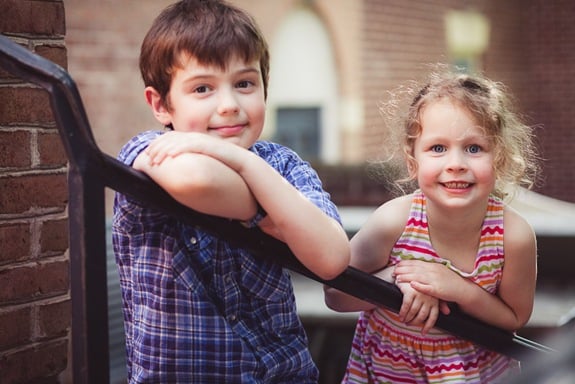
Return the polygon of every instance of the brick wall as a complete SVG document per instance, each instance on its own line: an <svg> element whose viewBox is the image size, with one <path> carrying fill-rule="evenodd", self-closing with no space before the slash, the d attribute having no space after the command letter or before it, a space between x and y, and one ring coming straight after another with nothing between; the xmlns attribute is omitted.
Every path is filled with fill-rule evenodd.
<svg viewBox="0 0 575 384"><path fill-rule="evenodd" d="M0 71L0 379L1 383L69 383L68 355L70 332L70 314L68 237L67 186L66 178L67 162L51 111L47 92ZM44 1L0 0L0 32L36 53L66 67L64 3L57 0Z"/></svg>
<svg viewBox="0 0 575 384"><path fill-rule="evenodd" d="M543 0L531 0L525 8L524 34L528 39L526 63L530 69L530 73L525 78L523 97L526 103L526 112L531 116L534 123L541 125L538 134L544 160L543 166L544 192L550 196L569 201L575 202L575 161L573 155L575 148L575 90L575 22L575 3L568 0L547 1Z"/></svg>
<svg viewBox="0 0 575 384"><path fill-rule="evenodd" d="M399 0L365 0L364 5L362 76L363 76L366 123L362 138L366 158L376 158L386 134L376 103L384 98L385 92L420 76L426 70L425 63L448 62L444 33L443 16L446 10L467 7L480 11L490 20L491 36L488 48L482 58L482 67L488 77L506 84L516 100L519 112L524 115L527 122L536 127L535 131L542 156L542 179L535 190L551 197L575 203L575 165L572 154L575 149L575 110L572 106L575 101L574 85L575 25L572 21L575 14L575 3L568 0L551 2L543 0L517 0L495 1L469 0L465 2L437 0L422 2L407 2Z"/></svg>
<svg viewBox="0 0 575 384"><path fill-rule="evenodd" d="M365 0L362 44L364 44L361 73L364 92L366 124L363 133L363 146L366 159L377 158L386 142L385 123L378 108L378 103L387 99L387 92L408 84L413 80L422 80L431 69L434 63L449 63L450 59L445 37L444 16L448 10L471 8L483 13L491 22L491 36L490 43L481 63L488 76L505 83L514 91L527 68L516 64L524 62L521 46L521 8L516 0L510 0L503 2L475 0L466 1L463 6L460 1L435 0L423 2L407 2L400 0Z"/></svg>

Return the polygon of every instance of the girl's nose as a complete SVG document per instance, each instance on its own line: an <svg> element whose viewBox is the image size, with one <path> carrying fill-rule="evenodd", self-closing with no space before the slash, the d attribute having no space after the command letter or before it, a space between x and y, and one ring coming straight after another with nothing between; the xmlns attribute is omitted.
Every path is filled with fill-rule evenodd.
<svg viewBox="0 0 575 384"><path fill-rule="evenodd" d="M447 158L447 162L446 167L449 170L453 172L460 172L466 170L467 166L464 154L457 150L452 150L449 154Z"/></svg>

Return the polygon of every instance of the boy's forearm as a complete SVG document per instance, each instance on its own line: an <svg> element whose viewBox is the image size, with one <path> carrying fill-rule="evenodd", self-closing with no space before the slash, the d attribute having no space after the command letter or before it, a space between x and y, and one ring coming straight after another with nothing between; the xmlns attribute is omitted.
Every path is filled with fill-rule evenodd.
<svg viewBox="0 0 575 384"><path fill-rule="evenodd" d="M218 200L231 204L237 210L236 203L245 204L247 194L255 198L247 211L256 213L256 200L266 213L273 224L274 233L288 245L296 257L310 270L325 279L334 278L346 268L349 262L349 243L345 232L339 223L328 216L303 195L263 159L252 152L246 149L226 141L200 135L195 140L188 143L188 150L192 152L163 160L162 164L168 160L173 161L183 157L205 155L225 167L214 174L210 173L207 177L216 177L219 181L215 184L223 188L214 192L223 194L210 202L217 204ZM176 193L184 198L188 198L187 193ZM241 194L233 201L228 201L239 193ZM215 207L223 211L229 207ZM236 212L233 216L221 216L238 218ZM158 172L158 177L167 178ZM168 178L172 183L175 176ZM170 190L177 192L178 187ZM198 182L190 178L190 182ZM182 189L186 192L187 187Z"/></svg>
<svg viewBox="0 0 575 384"><path fill-rule="evenodd" d="M173 157L166 158L161 164L153 165L148 161L147 154L144 152L139 155L134 164L134 168L142 171L148 175L180 203L200 212L232 219L245 220L252 218L257 213L257 204L255 199L245 182L237 173L216 159L200 154L186 153Z"/></svg>
<svg viewBox="0 0 575 384"><path fill-rule="evenodd" d="M325 279L330 279L335 277L349 265L349 244L347 236L341 225L323 212L263 160L252 153L246 158L239 171L259 203L267 213L273 222L276 229L294 254L308 269Z"/></svg>

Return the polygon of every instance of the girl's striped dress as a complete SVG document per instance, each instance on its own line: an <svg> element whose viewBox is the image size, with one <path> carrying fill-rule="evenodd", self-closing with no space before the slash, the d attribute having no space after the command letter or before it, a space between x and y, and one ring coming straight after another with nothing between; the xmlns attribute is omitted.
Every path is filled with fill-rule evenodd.
<svg viewBox="0 0 575 384"><path fill-rule="evenodd" d="M481 347L436 328L429 331L426 335L421 335L421 326L409 326L401 322L394 312L380 308L360 313L343 383L493 383L503 380L508 375L519 371L519 362ZM427 222L425 196L419 191L415 191L406 228L393 248L390 257L389 265L394 265L401 260L416 259L445 264L449 268L479 285L491 293L495 293L501 279L504 258L503 237L503 202L499 199L490 195L487 212L482 228L480 242L474 269L471 273L466 273L451 265L450 261L439 257L435 252L430 241Z"/></svg>

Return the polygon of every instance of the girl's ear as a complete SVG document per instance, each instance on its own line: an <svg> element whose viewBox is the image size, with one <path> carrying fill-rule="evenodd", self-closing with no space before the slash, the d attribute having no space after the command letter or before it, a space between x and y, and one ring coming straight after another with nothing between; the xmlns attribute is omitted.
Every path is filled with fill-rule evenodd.
<svg viewBox="0 0 575 384"><path fill-rule="evenodd" d="M407 167L409 179L414 180L416 180L417 176L417 167L418 169L417 163L415 159L411 157L410 157L406 159L407 165Z"/></svg>
<svg viewBox="0 0 575 384"><path fill-rule="evenodd" d="M149 86L146 87L144 92L146 101L151 108L154 116L162 125L167 126L171 124L171 115L168 109L162 99L160 95L155 88Z"/></svg>

